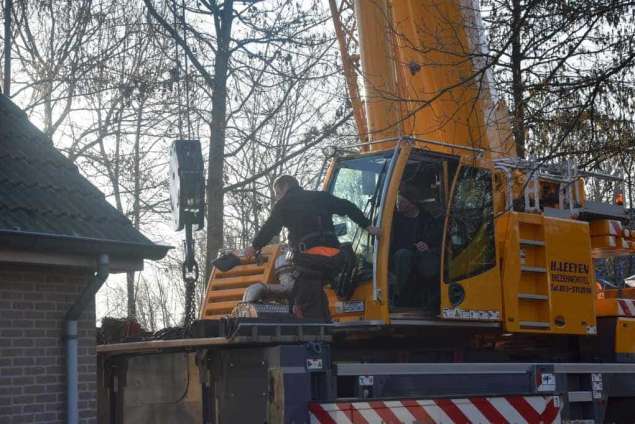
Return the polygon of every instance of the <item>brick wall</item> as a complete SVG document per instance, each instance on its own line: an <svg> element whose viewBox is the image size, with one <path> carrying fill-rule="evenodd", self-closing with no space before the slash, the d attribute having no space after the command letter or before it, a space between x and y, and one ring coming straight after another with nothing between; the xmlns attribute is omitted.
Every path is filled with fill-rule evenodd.
<svg viewBox="0 0 635 424"><path fill-rule="evenodd" d="M0 424L11 423L64 423L66 418L65 407L66 397L65 392L66 382L64 336L64 314L77 297L81 288L87 284L89 277L87 273L67 268L0 265ZM95 344L95 311L93 303L84 311L78 324L79 334L79 407L81 423L96 423L96 367Z"/></svg>

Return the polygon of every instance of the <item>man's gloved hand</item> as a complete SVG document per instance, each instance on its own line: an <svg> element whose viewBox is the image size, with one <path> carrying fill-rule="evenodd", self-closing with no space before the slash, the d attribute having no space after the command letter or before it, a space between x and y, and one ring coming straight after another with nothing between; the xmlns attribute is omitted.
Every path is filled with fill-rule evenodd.
<svg viewBox="0 0 635 424"><path fill-rule="evenodd" d="M378 227L370 225L366 229L368 233L374 236L379 237L380 237L381 233L381 229Z"/></svg>
<svg viewBox="0 0 635 424"><path fill-rule="evenodd" d="M425 252L430 250L428 244L422 241L420 241L416 243L415 244L416 249L420 252Z"/></svg>

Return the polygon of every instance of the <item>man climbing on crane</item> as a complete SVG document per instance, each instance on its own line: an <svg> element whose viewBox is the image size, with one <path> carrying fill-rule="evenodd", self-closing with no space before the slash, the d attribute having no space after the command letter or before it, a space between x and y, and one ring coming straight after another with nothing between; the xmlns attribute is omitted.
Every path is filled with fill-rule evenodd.
<svg viewBox="0 0 635 424"><path fill-rule="evenodd" d="M371 225L370 221L359 208L349 201L339 198L327 192L304 190L294 176L284 175L276 179L273 186L276 202L269 217L253 240L252 246L245 250L245 256L252 257L285 227L288 231L288 240L292 255L292 261L297 277L290 299L294 316L298 318L321 320L329 320L328 301L323 286L325 281L339 274L346 263L335 231L332 219L333 214L347 216L362 228L366 229L372 236L379 236L380 229Z"/></svg>

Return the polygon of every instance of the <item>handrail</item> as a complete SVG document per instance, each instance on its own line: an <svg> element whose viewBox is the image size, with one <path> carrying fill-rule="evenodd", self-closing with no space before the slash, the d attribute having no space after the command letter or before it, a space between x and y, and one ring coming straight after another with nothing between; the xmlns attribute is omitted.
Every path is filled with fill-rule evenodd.
<svg viewBox="0 0 635 424"><path fill-rule="evenodd" d="M398 160L401 147L399 143L395 147L383 182L382 193L378 209L378 213L376 219L376 223L380 226L383 218L383 212L388 191L388 188L391 182L396 162ZM374 301L379 301L379 295L377 279L377 265L379 246L379 238L375 236L373 247L373 292L372 296Z"/></svg>
<svg viewBox="0 0 635 424"><path fill-rule="evenodd" d="M453 149L466 150L480 155L484 154L485 150L484 149L458 145L451 144L429 139L408 136L404 137L391 137L373 141L340 146L337 147L343 149L358 147L367 146L379 144L396 141L396 142L403 141L412 141L425 143L449 148Z"/></svg>

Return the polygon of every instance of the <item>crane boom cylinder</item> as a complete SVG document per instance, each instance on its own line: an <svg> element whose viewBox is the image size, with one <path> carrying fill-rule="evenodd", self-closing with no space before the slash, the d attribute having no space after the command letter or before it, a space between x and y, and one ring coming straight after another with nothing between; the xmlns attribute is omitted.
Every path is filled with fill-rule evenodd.
<svg viewBox="0 0 635 424"><path fill-rule="evenodd" d="M396 76L396 58L394 54L393 43L392 23L387 0L355 0L355 12L358 28L361 59L365 109L369 138L370 142L387 139L391 140L402 135L401 126L400 99ZM387 143L370 144L372 150L383 150L390 147Z"/></svg>
<svg viewBox="0 0 635 424"><path fill-rule="evenodd" d="M482 35L482 27L479 9L469 1L400 0L356 0L355 7L359 35L365 107L370 141L395 140L406 137L435 140L446 145L438 144L431 150L465 156L474 156L473 149L484 151L486 159L515 156L515 150L511 135L509 115L505 104L497 99L492 80L487 45ZM371 150L383 150L391 147L389 142L371 145ZM454 145L472 149L452 149Z"/></svg>

